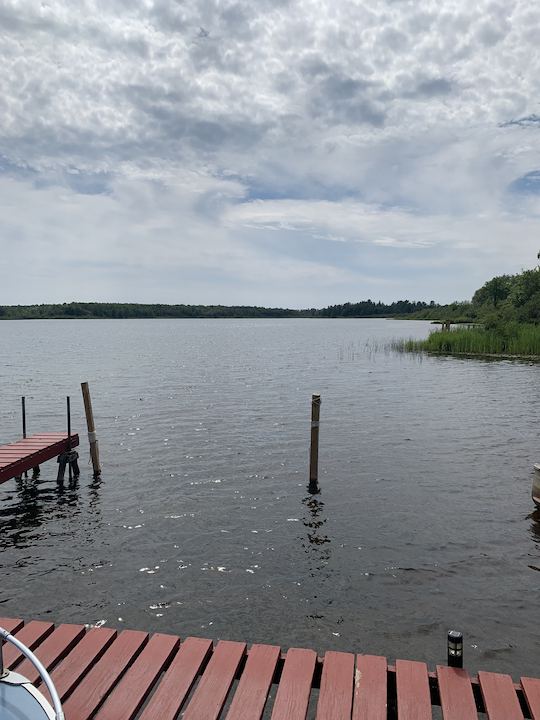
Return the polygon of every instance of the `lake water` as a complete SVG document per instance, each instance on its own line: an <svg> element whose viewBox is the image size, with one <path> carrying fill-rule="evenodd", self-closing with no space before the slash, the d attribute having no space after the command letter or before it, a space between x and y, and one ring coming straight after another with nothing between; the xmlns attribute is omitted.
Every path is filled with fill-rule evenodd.
<svg viewBox="0 0 540 720"><path fill-rule="evenodd" d="M109 625L212 637L364 652L425 660L432 666L446 659L446 629L463 630L467 667L538 675L538 600L540 589L540 520L530 498L533 463L540 461L540 366L517 362L415 357L386 352L384 346L393 337L427 335L429 323L385 320L264 320L13 321L0 323L0 443L20 436L20 395L27 396L28 433L65 428L65 395L72 396L73 428L81 433L81 477L75 486L56 487L56 463L44 464L40 480L0 485L0 615ZM311 392L322 393L320 466L322 494L309 496L307 487ZM103 466L102 481L92 481L80 388L83 379L90 382Z"/></svg>

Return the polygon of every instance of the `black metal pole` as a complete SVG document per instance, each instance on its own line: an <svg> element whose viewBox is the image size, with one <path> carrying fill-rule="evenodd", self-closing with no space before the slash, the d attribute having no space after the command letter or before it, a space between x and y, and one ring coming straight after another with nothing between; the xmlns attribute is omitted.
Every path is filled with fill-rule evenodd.
<svg viewBox="0 0 540 720"><path fill-rule="evenodd" d="M25 398L24 395L21 399L22 407L22 422L23 438L26 438L26 413L25 402Z"/></svg>
<svg viewBox="0 0 540 720"><path fill-rule="evenodd" d="M26 429L26 413L25 400L25 396L22 396L21 400L22 408L22 423L23 438L24 440L27 436ZM27 478L28 474L26 470L24 473L24 477Z"/></svg>
<svg viewBox="0 0 540 720"><path fill-rule="evenodd" d="M463 635L460 631L450 630L447 637L447 662L448 666L458 668L463 668Z"/></svg>
<svg viewBox="0 0 540 720"><path fill-rule="evenodd" d="M70 401L70 396L67 396L66 400L67 402L67 422L68 444L68 450L71 450L71 424Z"/></svg>
<svg viewBox="0 0 540 720"><path fill-rule="evenodd" d="M67 399L67 421L68 443L68 452L72 451L71 450L71 423L70 400L70 396L67 396L66 401ZM68 462L68 468L69 466L68 474L70 483L72 479L72 471L71 462Z"/></svg>

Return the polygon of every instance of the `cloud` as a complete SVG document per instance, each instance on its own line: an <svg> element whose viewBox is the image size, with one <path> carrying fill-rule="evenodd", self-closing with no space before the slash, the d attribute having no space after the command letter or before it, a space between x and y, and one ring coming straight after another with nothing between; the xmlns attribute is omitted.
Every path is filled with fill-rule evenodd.
<svg viewBox="0 0 540 720"><path fill-rule="evenodd" d="M1 4L0 73L0 240L3 256L22 269L25 258L33 257L34 299L61 300L70 288L57 283L57 275L73 277L73 291L91 299L123 298L185 302L247 302L314 306L368 295L385 299L408 295L443 300L469 296L490 273L511 272L534 262L540 219L537 173L540 166L537 33L540 11L524 0L439 3L433 0L414 3L313 0L184 0L49 2L7 1ZM0 302L25 302L29 296L12 279L6 263L0 270Z"/></svg>

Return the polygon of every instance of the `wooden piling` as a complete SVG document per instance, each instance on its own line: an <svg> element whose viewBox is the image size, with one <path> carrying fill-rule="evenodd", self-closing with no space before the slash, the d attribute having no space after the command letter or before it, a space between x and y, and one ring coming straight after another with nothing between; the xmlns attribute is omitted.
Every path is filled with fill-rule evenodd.
<svg viewBox="0 0 540 720"><path fill-rule="evenodd" d="M91 458L93 467L93 472L94 478L100 477L101 473L98 442L96 435L94 419L91 399L88 382L82 382L81 386L85 410L86 420L87 424Z"/></svg>
<svg viewBox="0 0 540 720"><path fill-rule="evenodd" d="M321 398L320 394L312 394L311 426L310 464L309 479L309 490L315 492L319 490L318 481L318 464L319 442L319 430L320 412Z"/></svg>

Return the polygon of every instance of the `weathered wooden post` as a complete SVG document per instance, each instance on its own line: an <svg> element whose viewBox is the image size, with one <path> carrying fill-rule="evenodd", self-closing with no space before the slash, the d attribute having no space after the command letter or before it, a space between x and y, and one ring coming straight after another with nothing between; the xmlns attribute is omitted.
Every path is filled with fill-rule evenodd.
<svg viewBox="0 0 540 720"><path fill-rule="evenodd" d="M93 412L91 399L88 382L82 382L81 385L85 410L91 458L93 467L93 475L95 479L101 475L101 469L100 465L98 441L96 436Z"/></svg>
<svg viewBox="0 0 540 720"><path fill-rule="evenodd" d="M311 426L310 466L309 477L309 492L319 492L318 477L318 463L319 441L320 408L321 402L321 398L320 394L312 394Z"/></svg>

